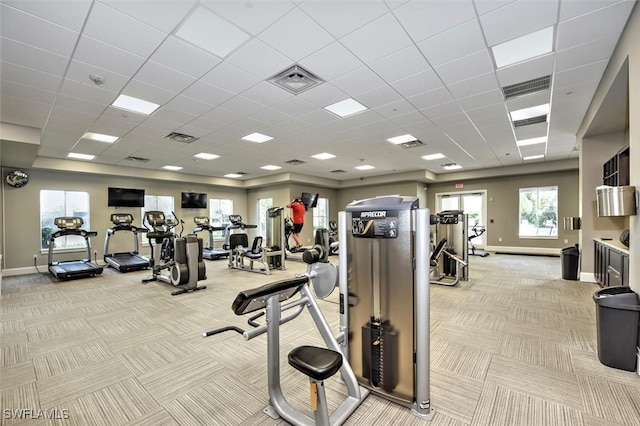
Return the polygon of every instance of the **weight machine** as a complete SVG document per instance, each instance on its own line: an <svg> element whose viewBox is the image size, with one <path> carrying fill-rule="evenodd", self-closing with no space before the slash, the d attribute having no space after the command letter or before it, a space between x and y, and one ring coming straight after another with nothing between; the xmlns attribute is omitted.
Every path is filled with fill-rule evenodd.
<svg viewBox="0 0 640 426"><path fill-rule="evenodd" d="M230 225L234 229L238 229L240 232L235 232L229 235L228 246L229 254L228 267L232 269L245 270L243 271L263 273L267 275L271 274L268 262L266 260L262 236L256 236L253 241L250 247L249 242L245 229L255 229L258 225L251 225L243 223L241 215L229 215ZM254 269L254 262L260 262L263 266L259 269ZM248 260L248 264L244 263Z"/></svg>
<svg viewBox="0 0 640 426"><path fill-rule="evenodd" d="M434 234L437 243L430 260L431 283L440 285L455 286L462 280L468 280L468 248L467 227L468 217L462 210L447 210L435 214L435 220L436 230Z"/></svg>

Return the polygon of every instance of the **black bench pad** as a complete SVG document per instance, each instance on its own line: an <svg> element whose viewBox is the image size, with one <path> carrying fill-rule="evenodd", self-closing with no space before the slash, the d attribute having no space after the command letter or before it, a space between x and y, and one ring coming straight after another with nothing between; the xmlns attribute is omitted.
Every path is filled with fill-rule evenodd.
<svg viewBox="0 0 640 426"><path fill-rule="evenodd" d="M296 369L311 378L320 381L324 380L332 376L341 368L343 360L341 354L335 351L329 349L312 346L301 346L294 349L289 353L288 358L289 364Z"/></svg>

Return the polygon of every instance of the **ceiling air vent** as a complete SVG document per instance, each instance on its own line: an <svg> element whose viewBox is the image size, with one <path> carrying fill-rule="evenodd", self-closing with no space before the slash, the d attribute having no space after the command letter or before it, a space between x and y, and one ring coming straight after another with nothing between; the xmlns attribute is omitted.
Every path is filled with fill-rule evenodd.
<svg viewBox="0 0 640 426"><path fill-rule="evenodd" d="M405 149L416 148L414 147L424 146L425 144L419 140L414 140L412 141L411 141L399 144L399 146L400 146Z"/></svg>
<svg viewBox="0 0 640 426"><path fill-rule="evenodd" d="M346 173L346 171L341 169L336 169L338 170L332 170L331 173L339 174L342 173Z"/></svg>
<svg viewBox="0 0 640 426"><path fill-rule="evenodd" d="M505 100L512 99L521 96L546 90L550 90L551 80L551 74L546 76L540 77L530 80L502 87Z"/></svg>
<svg viewBox="0 0 640 426"><path fill-rule="evenodd" d="M166 139L168 139L183 143L190 143L198 139L198 138L193 136L176 132L172 132L165 136Z"/></svg>
<svg viewBox="0 0 640 426"><path fill-rule="evenodd" d="M534 124L545 123L547 120L547 114L546 114L538 116L532 117L525 119L513 121L513 124L514 128L517 128Z"/></svg>
<svg viewBox="0 0 640 426"><path fill-rule="evenodd" d="M268 81L296 95L303 92L324 82L323 80L297 64L277 74L268 79Z"/></svg>
<svg viewBox="0 0 640 426"><path fill-rule="evenodd" d="M304 161L296 159L292 159L292 160L285 161L286 164L293 165L300 165L305 163Z"/></svg>
<svg viewBox="0 0 640 426"><path fill-rule="evenodd" d="M145 163L151 160L141 157L133 156L129 156L125 158L125 160L134 162L139 163Z"/></svg>

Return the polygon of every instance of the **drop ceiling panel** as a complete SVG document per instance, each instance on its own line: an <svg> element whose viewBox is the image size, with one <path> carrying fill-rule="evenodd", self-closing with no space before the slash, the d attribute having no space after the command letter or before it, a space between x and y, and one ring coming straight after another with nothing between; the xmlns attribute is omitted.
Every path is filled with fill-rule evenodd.
<svg viewBox="0 0 640 426"><path fill-rule="evenodd" d="M126 95L161 105L165 104L178 94L178 92L169 90L143 82L139 80L133 79L123 88L122 93Z"/></svg>
<svg viewBox="0 0 640 426"><path fill-rule="evenodd" d="M81 31L83 24L91 6L92 1L88 0L81 0L69 2L35 1L13 0L4 0L3 3L31 14L43 19L49 21L77 32Z"/></svg>
<svg viewBox="0 0 640 426"><path fill-rule="evenodd" d="M506 102L507 109L511 112L526 108L545 104L550 103L551 99L551 90L544 90L546 91L537 92L530 94L511 99Z"/></svg>
<svg viewBox="0 0 640 426"><path fill-rule="evenodd" d="M499 89L495 89L490 91L489 91L470 96L457 99L458 104L465 110L470 110L488 105L502 104L504 101L504 97L502 91Z"/></svg>
<svg viewBox="0 0 640 426"><path fill-rule="evenodd" d="M378 107L382 105L397 101L402 99L402 96L395 90L389 86L385 85L368 92L360 94L356 98L357 101L371 109Z"/></svg>
<svg viewBox="0 0 640 426"><path fill-rule="evenodd" d="M555 54L548 54L531 60L498 69L496 73L498 78L499 84L504 87L510 85L553 74L554 70L554 64Z"/></svg>
<svg viewBox="0 0 640 426"><path fill-rule="evenodd" d="M289 12L284 16L260 34L260 39L267 44L275 48L282 53L296 62L328 45L334 41L333 37L301 11L296 8Z"/></svg>
<svg viewBox="0 0 640 426"><path fill-rule="evenodd" d="M190 86L181 93L184 95L198 100L204 103L211 105L212 107L220 105L225 102L234 97L234 93L217 86L212 85L200 80Z"/></svg>
<svg viewBox="0 0 640 426"><path fill-rule="evenodd" d="M56 92L62 80L60 76L53 75L29 68L12 64L13 63L3 62L0 65L0 78L1 80L25 86L29 85L35 88L48 91L54 93Z"/></svg>
<svg viewBox="0 0 640 426"><path fill-rule="evenodd" d="M193 0L174 0L155 2L152 8L147 7L146 2L136 1L108 0L101 0L101 2L155 28L167 33L171 32L175 27L186 15L196 2Z"/></svg>
<svg viewBox="0 0 640 426"><path fill-rule="evenodd" d="M66 56L71 54L78 37L78 33L34 16L15 9L4 4L0 4L0 34L4 37L44 50L57 54ZM24 31L24 29L29 29L29 31Z"/></svg>
<svg viewBox="0 0 640 426"><path fill-rule="evenodd" d="M166 38L167 34L159 30L130 17L100 2L95 2L93 6L84 30L85 35L96 39L108 44L141 56L148 56L153 53L163 40Z"/></svg>
<svg viewBox="0 0 640 426"><path fill-rule="evenodd" d="M104 90L92 84L87 84L65 79L59 93L71 97L90 102L105 104L111 104L117 96L115 93L108 90Z"/></svg>
<svg viewBox="0 0 640 426"><path fill-rule="evenodd" d="M583 44L575 47L566 49L558 52L556 56L556 72L564 71L582 66L587 63L592 63L604 60L608 60L617 41L616 37L608 37L606 38Z"/></svg>
<svg viewBox="0 0 640 426"><path fill-rule="evenodd" d="M494 73L485 73L487 74L480 75L476 77L453 84L447 86L451 93L457 98L466 97L489 91L498 88L498 84Z"/></svg>
<svg viewBox="0 0 640 426"><path fill-rule="evenodd" d="M116 94L119 93L129 80L129 77L123 76L108 70L91 65L78 61L72 60L69 65L66 75L66 79L75 81L82 84L91 85L98 87L102 90L113 92L115 98ZM102 78L102 84L96 85L89 77L92 75Z"/></svg>
<svg viewBox="0 0 640 426"><path fill-rule="evenodd" d="M550 0L542 2L534 1L520 1L511 3L481 16L480 20L482 27L488 46L493 46L522 36L553 25L556 23L558 12L558 0Z"/></svg>
<svg viewBox="0 0 640 426"><path fill-rule="evenodd" d="M617 3L608 7L594 11L560 23L558 33L557 50L562 50L588 42L612 36L617 38L622 31L635 2L626 1ZM601 24L604 22L608 23L605 25Z"/></svg>
<svg viewBox="0 0 640 426"><path fill-rule="evenodd" d="M548 123L538 123L534 124L520 127L514 129L516 136L516 140L522 140L539 137L547 136Z"/></svg>
<svg viewBox="0 0 640 426"><path fill-rule="evenodd" d="M591 81L599 81L601 78L607 65L607 61L602 61L569 70L556 73L555 76L554 90L574 85Z"/></svg>
<svg viewBox="0 0 640 426"><path fill-rule="evenodd" d="M493 72L494 68L493 64L487 50L484 49L463 57L459 59L448 62L435 68L435 71L446 86L447 85L469 79L482 74Z"/></svg>
<svg viewBox="0 0 640 426"><path fill-rule="evenodd" d="M296 98L307 101L317 107L325 108L324 107L343 100L349 97L348 95L336 87L329 83L325 83L321 85L314 87L298 95ZM280 103L276 108L279 108Z"/></svg>
<svg viewBox="0 0 640 426"><path fill-rule="evenodd" d="M96 155L96 156L107 150L111 144L100 142L84 139L80 139L72 148L73 152L83 153L85 154Z"/></svg>
<svg viewBox="0 0 640 426"><path fill-rule="evenodd" d="M362 67L342 76L332 80L330 83L351 97L373 90L386 84L379 76L367 67Z"/></svg>
<svg viewBox="0 0 640 426"><path fill-rule="evenodd" d="M229 57L228 56L227 62L255 76L260 79L264 80L285 69L292 65L291 59L266 44L258 39L254 39L247 43Z"/></svg>
<svg viewBox="0 0 640 426"><path fill-rule="evenodd" d="M248 89L242 93L242 96L268 107L284 102L292 98L292 94L269 82L263 81Z"/></svg>
<svg viewBox="0 0 640 426"><path fill-rule="evenodd" d="M175 109L165 106L156 111L153 115L153 119L158 120L164 120L169 127L172 131L177 129L182 123L189 122L198 117L185 111Z"/></svg>
<svg viewBox="0 0 640 426"><path fill-rule="evenodd" d="M417 43L417 45L428 61L431 66L435 67L485 48L484 38L477 20L471 20L459 26L437 35Z"/></svg>
<svg viewBox="0 0 640 426"><path fill-rule="evenodd" d="M375 0L367 3L366 8L356 2L303 2L299 7L315 21L319 23L325 30L337 39L339 39L388 12L388 9L384 1Z"/></svg>
<svg viewBox="0 0 640 426"><path fill-rule="evenodd" d="M421 110L427 108L437 105L446 103L454 99L450 92L445 86L440 86L432 90L407 97L407 100L416 108Z"/></svg>
<svg viewBox="0 0 640 426"><path fill-rule="evenodd" d="M390 86L397 90L400 94L406 98L414 95L418 93L427 92L434 90L442 86L441 81L433 70L430 69L411 76L391 83Z"/></svg>
<svg viewBox="0 0 640 426"><path fill-rule="evenodd" d="M39 89L40 88L15 83L8 81L2 81L1 84L2 92L3 96L12 97L18 99L23 99L46 104L50 104L55 101L56 93L51 91Z"/></svg>
<svg viewBox="0 0 640 426"><path fill-rule="evenodd" d="M7 62L59 76L63 75L68 62L65 57L52 53L3 37L0 37L0 48L2 63Z"/></svg>
<svg viewBox="0 0 640 426"><path fill-rule="evenodd" d="M294 4L286 2L268 2L260 1L248 3L246 2L220 2L216 0L205 0L201 2L210 8L220 15L244 30L255 36L259 34L280 19L294 7Z"/></svg>
<svg viewBox="0 0 640 426"><path fill-rule="evenodd" d="M411 40L399 25L393 16L387 14L358 29L339 40L351 51L363 61L370 62L380 59L412 44Z"/></svg>
<svg viewBox="0 0 640 426"><path fill-rule="evenodd" d="M475 18L473 3L469 0L460 0L451 2L443 2L421 1L409 2L395 9L394 13L401 21L405 29L414 41L418 42L457 26Z"/></svg>
<svg viewBox="0 0 640 426"><path fill-rule="evenodd" d="M86 36L81 36L74 54L73 58L81 62L109 70L127 77L134 75L137 70L141 67L145 60L144 58L100 41Z"/></svg>
<svg viewBox="0 0 640 426"><path fill-rule="evenodd" d="M197 117L211 110L212 106L209 104L205 103L193 98L183 95L178 95L166 104L166 107L186 113Z"/></svg>
<svg viewBox="0 0 640 426"><path fill-rule="evenodd" d="M173 36L169 36L149 58L153 61L191 76L198 78L202 76L211 70L221 62L220 59L202 50Z"/></svg>
<svg viewBox="0 0 640 426"><path fill-rule="evenodd" d="M362 67L365 64L343 46L340 42L334 42L299 61L300 65L323 80L328 81Z"/></svg>
<svg viewBox="0 0 640 426"><path fill-rule="evenodd" d="M188 75L164 66L158 63L151 61L147 61L134 76L135 79L154 86L161 87L172 92L178 93L183 91L197 80L193 77Z"/></svg>

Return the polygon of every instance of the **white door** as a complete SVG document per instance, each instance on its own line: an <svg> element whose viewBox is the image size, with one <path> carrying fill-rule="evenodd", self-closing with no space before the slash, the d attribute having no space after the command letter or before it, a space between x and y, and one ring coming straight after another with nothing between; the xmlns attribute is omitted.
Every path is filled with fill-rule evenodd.
<svg viewBox="0 0 640 426"><path fill-rule="evenodd" d="M485 216L486 218L486 190L481 191L449 193L442 193L436 194L436 212L447 210L462 210L468 217L468 231L467 235L470 237L477 235L477 237L472 238L469 242L477 248L482 248L486 241L484 232L480 229L486 229Z"/></svg>

